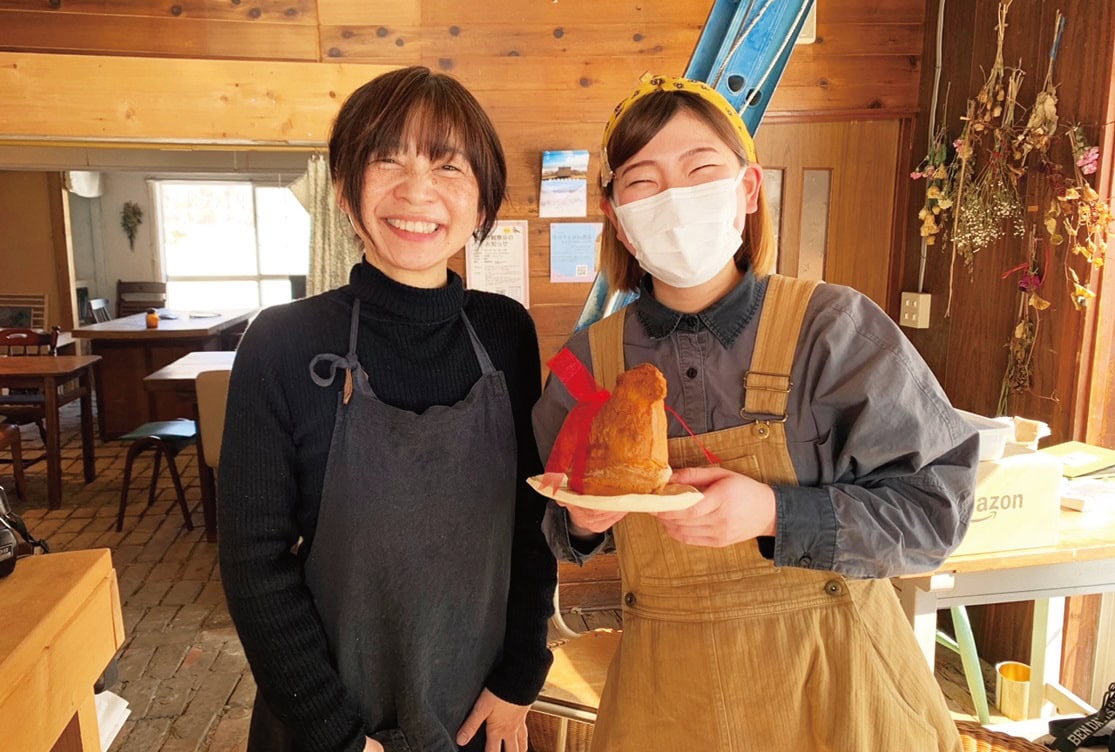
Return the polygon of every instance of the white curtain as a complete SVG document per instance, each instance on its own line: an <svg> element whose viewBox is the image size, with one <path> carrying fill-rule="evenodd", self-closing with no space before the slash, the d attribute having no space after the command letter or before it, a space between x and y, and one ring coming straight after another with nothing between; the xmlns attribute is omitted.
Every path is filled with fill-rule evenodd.
<svg viewBox="0 0 1115 752"><path fill-rule="evenodd" d="M313 154L309 161L306 174L292 185L291 189L310 214L311 222L310 245L310 262L307 280L307 295L313 295L342 286L348 282L351 267L361 258L362 249L349 222L337 204L329 173L328 161L323 154Z"/></svg>

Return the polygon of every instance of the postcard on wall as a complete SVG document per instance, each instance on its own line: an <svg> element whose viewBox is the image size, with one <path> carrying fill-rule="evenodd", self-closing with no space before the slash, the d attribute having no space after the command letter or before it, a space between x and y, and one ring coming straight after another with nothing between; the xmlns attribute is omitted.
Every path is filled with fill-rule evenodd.
<svg viewBox="0 0 1115 752"><path fill-rule="evenodd" d="M543 151L541 181L539 199L539 217L585 217L587 209L587 176L590 153L586 150Z"/></svg>
<svg viewBox="0 0 1115 752"><path fill-rule="evenodd" d="M556 283L581 282L592 282L595 277L596 263L603 224L599 222L588 223L551 223L550 228L550 281Z"/></svg>
<svg viewBox="0 0 1115 752"><path fill-rule="evenodd" d="M528 224L526 220L496 221L491 232L480 245L471 240L466 249L466 283L469 288L499 293L517 300L525 307L529 307Z"/></svg>

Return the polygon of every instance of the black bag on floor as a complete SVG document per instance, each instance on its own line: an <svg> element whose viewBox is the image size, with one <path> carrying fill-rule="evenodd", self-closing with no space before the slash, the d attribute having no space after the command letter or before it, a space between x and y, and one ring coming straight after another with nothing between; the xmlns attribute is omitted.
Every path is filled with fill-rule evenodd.
<svg viewBox="0 0 1115 752"><path fill-rule="evenodd" d="M1111 727L1115 717L1115 682L1112 682L1105 693L1101 707L1094 714L1081 718L1070 718L1051 720L1049 724L1049 730L1054 739L1046 745L1059 752L1071 752L1083 748L1105 747L1111 752L1115 752L1115 735Z"/></svg>

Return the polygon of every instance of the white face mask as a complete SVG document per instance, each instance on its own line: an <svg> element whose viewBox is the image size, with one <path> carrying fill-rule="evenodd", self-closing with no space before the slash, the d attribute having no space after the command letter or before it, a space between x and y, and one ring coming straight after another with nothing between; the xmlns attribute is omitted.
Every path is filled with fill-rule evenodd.
<svg viewBox="0 0 1115 752"><path fill-rule="evenodd" d="M741 231L734 226L738 211L737 189L745 173L742 169L737 176L692 186L667 189L653 196L631 202L621 206L612 201L617 219L640 266L655 278L673 287L688 288L700 285L710 280L732 259L742 242Z"/></svg>

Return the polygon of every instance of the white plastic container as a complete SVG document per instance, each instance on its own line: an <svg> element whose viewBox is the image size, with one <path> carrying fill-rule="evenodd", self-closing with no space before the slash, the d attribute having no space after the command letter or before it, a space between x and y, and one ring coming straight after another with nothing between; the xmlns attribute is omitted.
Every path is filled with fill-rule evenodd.
<svg viewBox="0 0 1115 752"><path fill-rule="evenodd" d="M1012 418L990 418L962 410L956 410L965 421L978 430L980 443L979 461L997 460L1002 457L1007 442L1013 440L1014 434L1014 426Z"/></svg>

